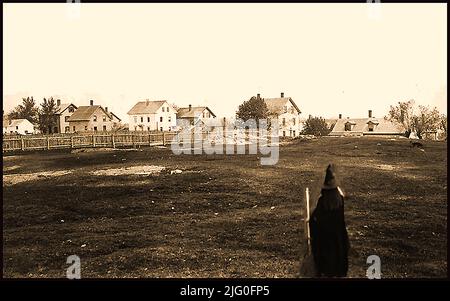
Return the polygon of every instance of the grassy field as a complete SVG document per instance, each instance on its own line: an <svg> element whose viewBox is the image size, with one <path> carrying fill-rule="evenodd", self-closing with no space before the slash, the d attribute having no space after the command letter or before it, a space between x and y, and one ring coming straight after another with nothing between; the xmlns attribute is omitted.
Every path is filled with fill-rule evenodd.
<svg viewBox="0 0 450 301"><path fill-rule="evenodd" d="M169 148L147 148L135 151L125 150L108 150L91 152L49 151L3 155L3 271L5 277L65 277L67 256L75 254L81 257L82 277L297 277L305 243L302 217L305 187L311 188L313 200L317 198L327 164L333 162L337 164L342 188L348 196L345 202L347 226L352 248L349 271L349 277L365 277L367 256L374 254L381 257L382 277L447 277L447 142L426 142L424 151L409 147L408 139L354 138L324 138L306 141L296 141L280 148L280 160L276 166L261 166L257 155L188 155L174 156ZM107 174L107 170L144 165L160 166L166 169L154 174ZM171 173L179 168L182 173Z"/></svg>

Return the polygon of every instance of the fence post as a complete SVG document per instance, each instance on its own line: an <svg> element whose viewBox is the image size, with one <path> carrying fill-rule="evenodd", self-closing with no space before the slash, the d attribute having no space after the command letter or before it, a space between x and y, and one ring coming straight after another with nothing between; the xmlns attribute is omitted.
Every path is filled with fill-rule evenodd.
<svg viewBox="0 0 450 301"><path fill-rule="evenodd" d="M165 146L165 132L163 132L162 137L162 145Z"/></svg>
<svg viewBox="0 0 450 301"><path fill-rule="evenodd" d="M151 134L148 135L149 141L149 146L151 146Z"/></svg>
<svg viewBox="0 0 450 301"><path fill-rule="evenodd" d="M71 138L71 147L73 150L74 146L74 140L73 136L69 137Z"/></svg>
<svg viewBox="0 0 450 301"><path fill-rule="evenodd" d="M47 150L51 149L50 148L50 138L51 137L47 136Z"/></svg>
<svg viewBox="0 0 450 301"><path fill-rule="evenodd" d="M114 134L112 134L112 147L115 148L115 145Z"/></svg>
<svg viewBox="0 0 450 301"><path fill-rule="evenodd" d="M306 203L305 205L306 209L305 224L305 229L306 233L308 253L309 252L311 251L310 238L310 229L309 225L310 215L310 202L309 198L310 196L308 187L306 187L305 196Z"/></svg>
<svg viewBox="0 0 450 301"><path fill-rule="evenodd" d="M24 138L21 138L21 150L24 151Z"/></svg>
<svg viewBox="0 0 450 301"><path fill-rule="evenodd" d="M95 136L93 133L92 138L93 147L95 147L96 146L95 141Z"/></svg>
<svg viewBox="0 0 450 301"><path fill-rule="evenodd" d="M132 143L133 148L136 148L135 143L134 134L131 135Z"/></svg>

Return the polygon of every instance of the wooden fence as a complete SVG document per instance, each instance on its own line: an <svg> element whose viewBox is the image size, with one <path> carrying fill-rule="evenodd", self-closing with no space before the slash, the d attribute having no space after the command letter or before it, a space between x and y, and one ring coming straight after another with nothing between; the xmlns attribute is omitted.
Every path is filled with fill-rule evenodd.
<svg viewBox="0 0 450 301"><path fill-rule="evenodd" d="M161 133L137 134L132 134L128 133L124 134L103 134L81 135L59 136L53 136L31 137L25 136L13 138L9 138L3 137L3 152L12 151L43 150L58 149L73 148L106 147L110 147L114 148L119 147L126 147L149 146L164 145L168 144L176 137L177 133L163 132Z"/></svg>

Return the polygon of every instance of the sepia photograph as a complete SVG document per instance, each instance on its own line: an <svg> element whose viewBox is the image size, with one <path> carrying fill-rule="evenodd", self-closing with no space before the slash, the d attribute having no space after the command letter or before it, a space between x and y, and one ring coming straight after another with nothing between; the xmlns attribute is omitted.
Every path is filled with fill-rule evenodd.
<svg viewBox="0 0 450 301"><path fill-rule="evenodd" d="M321 280L447 279L447 3L384 3L377 1L355 3L90 3L86 1L63 1L59 3L3 3L3 118L2 279L87 279L272 279ZM191 283L176 291L180 295L268 296L273 288L263 285L200 289Z"/></svg>

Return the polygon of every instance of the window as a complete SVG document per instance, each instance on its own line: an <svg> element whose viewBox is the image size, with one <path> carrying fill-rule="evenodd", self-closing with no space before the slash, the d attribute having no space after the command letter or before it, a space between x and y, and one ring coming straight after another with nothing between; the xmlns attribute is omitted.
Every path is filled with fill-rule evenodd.
<svg viewBox="0 0 450 301"><path fill-rule="evenodd" d="M293 125L296 125L296 120L297 119L293 118Z"/></svg>
<svg viewBox="0 0 450 301"><path fill-rule="evenodd" d="M137 123L137 116L134 116L134 123Z"/></svg>
<svg viewBox="0 0 450 301"><path fill-rule="evenodd" d="M67 127L66 125L65 130L66 133L70 131L70 127L68 125Z"/></svg>
<svg viewBox="0 0 450 301"><path fill-rule="evenodd" d="M70 112L68 113L73 113L74 111L74 107L70 106L68 110Z"/></svg>
<svg viewBox="0 0 450 301"><path fill-rule="evenodd" d="M160 127L160 131L163 131L163 127Z"/></svg>
<svg viewBox="0 0 450 301"><path fill-rule="evenodd" d="M103 125L103 131L107 131L107 126L105 125Z"/></svg>
<svg viewBox="0 0 450 301"><path fill-rule="evenodd" d="M103 121L106 122L106 116L104 114L103 119Z"/></svg>
<svg viewBox="0 0 450 301"><path fill-rule="evenodd" d="M97 127L95 125L94 127L94 131L97 131Z"/></svg>
<svg viewBox="0 0 450 301"><path fill-rule="evenodd" d="M18 130L18 126L16 126L16 130Z"/></svg>
<svg viewBox="0 0 450 301"><path fill-rule="evenodd" d="M171 116L168 117L168 122L171 122Z"/></svg>
<svg viewBox="0 0 450 301"><path fill-rule="evenodd" d="M202 117L205 118L205 112L203 112Z"/></svg>
<svg viewBox="0 0 450 301"><path fill-rule="evenodd" d="M141 115L140 121L141 119L141 124L143 121L143 117Z"/></svg>
<svg viewBox="0 0 450 301"><path fill-rule="evenodd" d="M147 127L147 130L150 131L150 127Z"/></svg>
<svg viewBox="0 0 450 301"><path fill-rule="evenodd" d="M76 127L74 125L73 127L73 132L75 132L76 131Z"/></svg>
<svg viewBox="0 0 450 301"><path fill-rule="evenodd" d="M65 122L68 122L68 120L70 116L65 116Z"/></svg>
<svg viewBox="0 0 450 301"><path fill-rule="evenodd" d="M54 133L58 133L58 129L59 131L58 127L54 127Z"/></svg>
<svg viewBox="0 0 450 301"><path fill-rule="evenodd" d="M288 107L286 106L284 106L284 112L287 113L288 111Z"/></svg>
<svg viewBox="0 0 450 301"><path fill-rule="evenodd" d="M286 121L284 117L282 120L282 125L285 126L286 125Z"/></svg>
<svg viewBox="0 0 450 301"><path fill-rule="evenodd" d="M85 126L85 131L89 130L88 129L88 126Z"/></svg>
<svg viewBox="0 0 450 301"><path fill-rule="evenodd" d="M162 107L162 112L165 112L165 107Z"/></svg>
<svg viewBox="0 0 450 301"><path fill-rule="evenodd" d="M285 137L286 136L286 132L284 130L283 132L283 137Z"/></svg>
<svg viewBox="0 0 450 301"><path fill-rule="evenodd" d="M373 127L369 127L368 130L369 132L373 132L374 128L373 130Z"/></svg>
<svg viewBox="0 0 450 301"><path fill-rule="evenodd" d="M166 111L169 112L169 107L168 108L167 106Z"/></svg>
<svg viewBox="0 0 450 301"><path fill-rule="evenodd" d="M350 124L349 122L345 124L345 131L351 131L351 122Z"/></svg>
<svg viewBox="0 0 450 301"><path fill-rule="evenodd" d="M296 134L294 129L293 131L293 135L295 138L296 135L294 134Z"/></svg>
<svg viewBox="0 0 450 301"><path fill-rule="evenodd" d="M150 117L147 117L147 122L150 123Z"/></svg>
<svg viewBox="0 0 450 301"><path fill-rule="evenodd" d="M161 115L160 120L160 122L163 122L163 117Z"/></svg>

